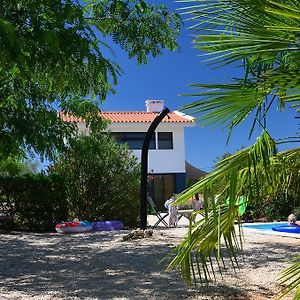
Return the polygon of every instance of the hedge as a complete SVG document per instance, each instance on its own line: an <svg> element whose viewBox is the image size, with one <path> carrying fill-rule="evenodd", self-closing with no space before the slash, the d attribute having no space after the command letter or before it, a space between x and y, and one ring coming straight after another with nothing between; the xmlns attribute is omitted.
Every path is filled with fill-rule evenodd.
<svg viewBox="0 0 300 300"><path fill-rule="evenodd" d="M34 231L45 231L54 230L55 224L62 220L66 220L69 214L66 199L64 183L61 177L56 175L34 174L28 174L18 177L0 177L0 212L14 217L10 229Z"/></svg>

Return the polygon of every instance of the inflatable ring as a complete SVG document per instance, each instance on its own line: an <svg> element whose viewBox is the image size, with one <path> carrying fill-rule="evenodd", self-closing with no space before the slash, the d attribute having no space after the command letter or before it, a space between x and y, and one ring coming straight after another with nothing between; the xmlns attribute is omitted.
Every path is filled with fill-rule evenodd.
<svg viewBox="0 0 300 300"><path fill-rule="evenodd" d="M278 226L272 227L272 230L275 231L279 232L296 233L300 233L300 226L296 225L282 225Z"/></svg>
<svg viewBox="0 0 300 300"><path fill-rule="evenodd" d="M247 198L244 196L241 196L237 197L236 205L240 206L239 207L238 210L239 216L241 216L245 213L247 205ZM227 204L228 206L229 204L230 198L227 198L226 202Z"/></svg>
<svg viewBox="0 0 300 300"><path fill-rule="evenodd" d="M92 223L92 225L93 231L113 231L120 230L124 228L122 222L117 220L114 220L110 221L96 221Z"/></svg>
<svg viewBox="0 0 300 300"><path fill-rule="evenodd" d="M91 223L87 221L73 221L71 222L64 222L57 224L55 228L57 232L62 234L77 233L82 233L87 232L92 230L92 223Z"/></svg>

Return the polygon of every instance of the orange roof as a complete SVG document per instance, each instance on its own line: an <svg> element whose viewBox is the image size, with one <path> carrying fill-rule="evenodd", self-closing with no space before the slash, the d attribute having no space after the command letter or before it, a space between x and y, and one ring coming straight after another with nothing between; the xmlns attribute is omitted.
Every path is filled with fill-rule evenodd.
<svg viewBox="0 0 300 300"><path fill-rule="evenodd" d="M151 112L101 112L100 115L106 119L114 123L151 123L157 115L159 113ZM161 121L164 123L192 123L195 121L192 117L182 114L178 112L171 112ZM72 116L63 112L58 113L64 122L84 122L84 119Z"/></svg>

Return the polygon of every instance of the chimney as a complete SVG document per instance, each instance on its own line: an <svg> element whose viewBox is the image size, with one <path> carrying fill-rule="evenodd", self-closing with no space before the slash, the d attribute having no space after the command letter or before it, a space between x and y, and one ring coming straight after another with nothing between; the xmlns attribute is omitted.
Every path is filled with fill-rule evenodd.
<svg viewBox="0 0 300 300"><path fill-rule="evenodd" d="M164 101L162 100L147 100L145 101L146 107L146 111L149 112L161 112L159 111L163 110L164 106Z"/></svg>

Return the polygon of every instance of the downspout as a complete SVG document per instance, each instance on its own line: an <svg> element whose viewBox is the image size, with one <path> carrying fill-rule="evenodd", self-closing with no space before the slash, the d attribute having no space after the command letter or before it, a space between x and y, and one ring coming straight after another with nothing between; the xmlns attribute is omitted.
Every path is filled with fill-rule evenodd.
<svg viewBox="0 0 300 300"><path fill-rule="evenodd" d="M148 153L149 145L151 137L159 124L163 119L170 111L166 106L156 117L152 122L149 127L144 139L143 144L141 156L141 176L140 199L140 228L144 230L147 228L147 184L148 162Z"/></svg>

